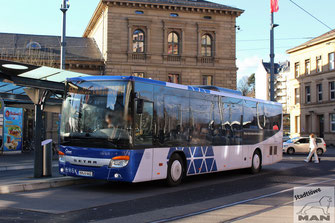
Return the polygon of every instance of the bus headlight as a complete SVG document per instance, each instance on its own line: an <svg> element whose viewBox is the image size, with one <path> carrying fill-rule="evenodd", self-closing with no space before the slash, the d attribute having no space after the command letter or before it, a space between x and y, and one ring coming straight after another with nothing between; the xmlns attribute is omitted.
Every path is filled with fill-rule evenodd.
<svg viewBox="0 0 335 223"><path fill-rule="evenodd" d="M129 162L129 156L116 156L118 157L113 157L111 161L110 162L109 167L112 168L112 167L117 168L121 168L126 166Z"/></svg>
<svg viewBox="0 0 335 223"><path fill-rule="evenodd" d="M61 155L59 157L59 162L65 162L65 156Z"/></svg>
<svg viewBox="0 0 335 223"><path fill-rule="evenodd" d="M58 152L59 156L59 162L65 162L65 154L62 152L60 151Z"/></svg>

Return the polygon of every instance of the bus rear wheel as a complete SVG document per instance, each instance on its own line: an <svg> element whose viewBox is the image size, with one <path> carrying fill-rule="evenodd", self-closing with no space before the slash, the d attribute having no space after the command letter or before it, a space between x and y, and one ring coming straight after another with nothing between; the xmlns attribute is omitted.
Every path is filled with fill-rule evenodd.
<svg viewBox="0 0 335 223"><path fill-rule="evenodd" d="M262 168L262 164L261 155L259 151L260 150L256 150L253 155L252 160L252 165L250 170L252 174L256 174L256 173L260 172L261 168Z"/></svg>
<svg viewBox="0 0 335 223"><path fill-rule="evenodd" d="M185 173L185 170L184 163L180 155L176 153L174 153L170 158L168 165L167 182L168 185L171 186L176 186L180 184L181 183Z"/></svg>

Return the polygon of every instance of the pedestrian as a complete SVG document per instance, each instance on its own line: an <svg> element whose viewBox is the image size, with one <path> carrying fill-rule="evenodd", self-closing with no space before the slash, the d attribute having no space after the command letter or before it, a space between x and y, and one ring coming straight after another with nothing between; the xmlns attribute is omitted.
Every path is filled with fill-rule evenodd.
<svg viewBox="0 0 335 223"><path fill-rule="evenodd" d="M312 157L314 153L314 163L319 163L319 159L317 153L317 149L316 138L314 134L313 133L309 135L309 140L310 146L309 144L310 150L309 155L307 157L304 161L306 162L310 162L312 158Z"/></svg>

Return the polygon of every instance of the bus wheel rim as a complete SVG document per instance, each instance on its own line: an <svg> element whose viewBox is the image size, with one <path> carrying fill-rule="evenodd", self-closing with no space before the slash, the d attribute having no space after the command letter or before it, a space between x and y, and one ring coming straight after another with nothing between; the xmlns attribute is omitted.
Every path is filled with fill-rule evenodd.
<svg viewBox="0 0 335 223"><path fill-rule="evenodd" d="M260 159L258 155L256 153L253 158L253 165L255 169L258 169L260 164Z"/></svg>
<svg viewBox="0 0 335 223"><path fill-rule="evenodd" d="M181 163L177 160L176 160L172 163L171 168L171 177L175 182L179 180L181 176L182 172L182 167Z"/></svg>

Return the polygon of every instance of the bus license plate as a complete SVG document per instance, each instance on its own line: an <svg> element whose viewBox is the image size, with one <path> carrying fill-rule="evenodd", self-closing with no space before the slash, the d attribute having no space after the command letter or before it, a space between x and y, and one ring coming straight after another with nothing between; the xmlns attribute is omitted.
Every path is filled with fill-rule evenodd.
<svg viewBox="0 0 335 223"><path fill-rule="evenodd" d="M79 170L78 175L83 176L87 176L92 177L93 176L93 172L91 171L80 171Z"/></svg>

